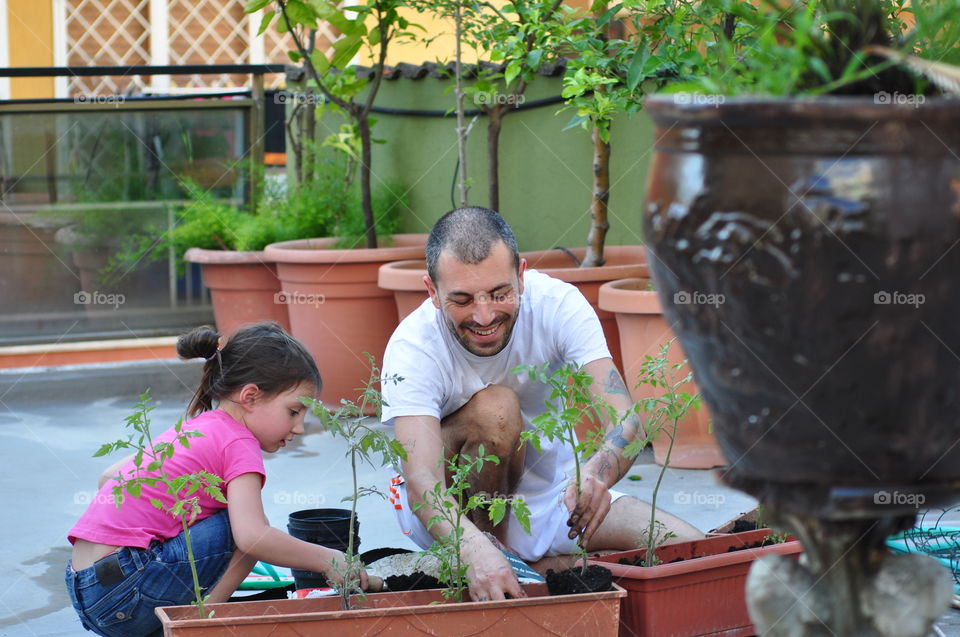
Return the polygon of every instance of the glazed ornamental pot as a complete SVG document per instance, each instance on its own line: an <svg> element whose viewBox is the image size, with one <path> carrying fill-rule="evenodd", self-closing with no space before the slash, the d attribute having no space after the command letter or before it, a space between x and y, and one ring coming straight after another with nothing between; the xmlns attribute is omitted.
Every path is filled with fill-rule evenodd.
<svg viewBox="0 0 960 637"><path fill-rule="evenodd" d="M651 253L649 265L669 323L674 324L713 418L717 440L730 465L725 480L786 510L828 518L869 517L868 510L907 514L949 498L960 483L960 320L960 169L960 100L928 99L922 106L878 104L871 98L729 99L709 104L660 96L647 99L646 108L658 127L644 214L644 231Z"/></svg>

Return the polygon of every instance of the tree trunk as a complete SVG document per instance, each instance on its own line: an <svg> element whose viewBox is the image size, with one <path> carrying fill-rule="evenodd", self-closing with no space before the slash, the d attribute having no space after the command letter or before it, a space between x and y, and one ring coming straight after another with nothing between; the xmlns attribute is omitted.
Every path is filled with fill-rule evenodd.
<svg viewBox="0 0 960 637"><path fill-rule="evenodd" d="M610 144L601 140L598 128L594 127L592 134L594 152L593 157L593 173L591 211L591 227L588 235L586 254L580 267L591 267L603 265L605 261L603 254L604 245L606 234L609 228L608 213L609 189L610 185L609 172Z"/></svg>
<svg viewBox="0 0 960 637"><path fill-rule="evenodd" d="M464 207L468 205L468 198L469 186L467 182L467 177L466 130L464 108L464 95L461 63L462 55L461 47L462 31L462 8L458 1L455 5L455 71L457 131L459 166L460 166L458 183L459 191L459 206Z"/></svg>
<svg viewBox="0 0 960 637"><path fill-rule="evenodd" d="M490 107L487 112L488 116L487 143L488 173L488 208L499 212L499 139L502 123L503 110L501 105L497 104Z"/></svg>
<svg viewBox="0 0 960 637"><path fill-rule="evenodd" d="M370 125L368 117L356 117L361 140L361 183L362 203L365 225L366 248L377 248L377 239L371 193L371 170L372 148Z"/></svg>

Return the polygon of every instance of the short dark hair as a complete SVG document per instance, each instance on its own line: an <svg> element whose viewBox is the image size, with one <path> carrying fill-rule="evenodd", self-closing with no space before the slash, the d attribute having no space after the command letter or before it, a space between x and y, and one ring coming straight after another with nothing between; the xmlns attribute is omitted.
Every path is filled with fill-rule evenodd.
<svg viewBox="0 0 960 637"><path fill-rule="evenodd" d="M450 250L454 257L462 263L469 264L476 264L487 258L497 241L502 241L510 250L514 267L519 268L519 253L515 237L510 227L500 214L490 209L470 206L458 208L446 213L434 224L426 243L426 259L428 274L435 284L438 280L437 264L441 251Z"/></svg>
<svg viewBox="0 0 960 637"><path fill-rule="evenodd" d="M191 417L212 409L214 401L219 401L250 383L255 384L266 396L274 396L294 388L304 381L314 384L318 393L323 385L316 363L303 344L288 334L276 322L261 322L242 327L226 341L223 347L218 347L221 335L209 326L200 327L179 337L176 350L179 356L184 359L205 358L201 381L186 412Z"/></svg>

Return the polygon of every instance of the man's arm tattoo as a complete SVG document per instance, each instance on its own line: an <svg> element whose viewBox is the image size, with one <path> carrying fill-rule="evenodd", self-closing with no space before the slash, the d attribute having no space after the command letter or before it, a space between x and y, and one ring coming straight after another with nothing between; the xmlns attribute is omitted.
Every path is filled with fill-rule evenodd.
<svg viewBox="0 0 960 637"><path fill-rule="evenodd" d="M629 397L629 393L625 384L620 375L615 369L611 369L605 382L603 388L606 393L611 394L620 394Z"/></svg>
<svg viewBox="0 0 960 637"><path fill-rule="evenodd" d="M613 446L621 450L625 448L629 444L623 435L624 431L623 423L617 425L606 434L604 440Z"/></svg>

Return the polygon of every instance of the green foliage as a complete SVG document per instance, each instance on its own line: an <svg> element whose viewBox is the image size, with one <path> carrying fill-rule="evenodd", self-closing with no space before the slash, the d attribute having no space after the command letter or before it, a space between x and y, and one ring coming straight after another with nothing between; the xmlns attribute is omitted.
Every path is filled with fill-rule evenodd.
<svg viewBox="0 0 960 637"><path fill-rule="evenodd" d="M155 407L150 404L149 389L140 396L133 413L125 418L126 427L133 431L124 439L102 445L93 456L100 457L119 450L132 450L134 467L125 474L121 471L111 478L115 483L112 487L112 493L117 507L121 507L126 495L136 498L141 497L143 487L160 488L174 499L171 504L165 506L160 499L150 498L151 505L180 521L183 529L194 586L195 602L201 618L206 618L208 614L204 606L206 599L200 586L192 546L189 526L201 510L199 503L200 491L223 504L227 502L220 488L222 481L220 477L202 470L189 474L170 476L165 469L165 463L175 455L177 445L189 449L191 438L202 437L202 433L195 430L184 430L182 418L175 426L175 436L171 442L154 443L151 435L149 414Z"/></svg>
<svg viewBox="0 0 960 637"><path fill-rule="evenodd" d="M367 247L375 247L377 230L371 185L371 128L374 122L369 115L383 76L383 68L389 42L411 38L410 23L398 13L405 0L372 0L368 3L343 5L336 0L249 0L244 10L250 14L272 5L276 8L265 13L259 28L261 34L274 23L279 33L289 33L296 47L288 54L293 62L302 62L307 73L307 88L322 95L323 99L308 119L312 121L325 110L339 112L351 119L350 123L326 139L324 144L339 149L352 159L358 161L362 175L363 232L356 234L367 238ZM320 23L328 23L340 31L341 35L333 44L332 55L329 59L314 46L316 31ZM290 128L293 145L298 152L312 154L314 126L308 125L301 128ZM348 65L360 50L366 50L375 61L373 79L362 78ZM298 178L302 183L314 178L309 159L307 168L298 170ZM344 231L355 232L352 226Z"/></svg>
<svg viewBox="0 0 960 637"><path fill-rule="evenodd" d="M638 385L648 385L656 390L655 396L639 400L633 408L644 415L646 435L631 442L624 450L624 456L631 457L638 455L647 444L662 434L669 438L669 444L652 493L651 504L652 515L647 529L641 534L640 541L646 552L646 564L650 566L660 563L655 552L668 539L673 537L673 533L665 533L663 525L656 520L656 505L659 489L670 462L679 422L687 416L691 410L699 409L701 402L699 393L691 394L680 389L684 385L692 381L692 371L681 372L687 365L686 359L680 363L671 364L668 357L670 348L677 339L674 338L663 344L656 356L647 355L640 367Z"/></svg>
<svg viewBox="0 0 960 637"><path fill-rule="evenodd" d="M563 364L551 371L549 362L536 366L522 366L512 369L512 373L526 373L531 380L545 384L550 388L550 394L546 402L546 410L532 419L533 429L521 432L521 439L531 444L540 452L542 438L552 441L558 441L569 446L573 454L575 465L574 480L578 501L581 493L581 463L603 446L602 432L604 423L618 421L617 410L591 391L593 379L585 370L573 364ZM575 428L585 418L591 423L591 434L583 440L578 439ZM587 566L587 554L582 542L583 528L578 531L577 544L584 574Z"/></svg>
<svg viewBox="0 0 960 637"><path fill-rule="evenodd" d="M434 512L427 523L428 529L441 522L449 523L452 530L449 534L435 541L429 550L439 561L439 579L447 585L442 594L446 600L462 601L470 583L467 576L468 566L463 561L461 549L464 530L462 526L463 517L476 510L485 509L491 522L496 526L504 519L508 505L525 532L530 533L530 512L524 500L520 496L504 497L480 493L468 495L470 489L469 476L480 473L485 463L500 464L500 459L494 454L485 454L483 445L479 445L477 457L472 457L467 454L458 454L447 460L445 464L451 475L451 484L445 487L442 483L435 484L432 491L424 492L424 500L413 504L414 511L428 505Z"/></svg>
<svg viewBox="0 0 960 637"><path fill-rule="evenodd" d="M931 59L956 64L960 61L956 43L959 34L960 2L926 3L901 0L867 0L860 2L845 0L814 0L802 3L778 3L771 0L763 0L756 6L745 0L708 0L697 7L718 8L728 16L726 30L715 20L705 22L705 43L710 49L709 63L704 65L701 77L671 90L734 95L788 96L798 95L845 94L871 95L883 91L922 95L936 93L925 79L864 50L869 45L890 47ZM916 18L916 27L908 28L910 15Z"/></svg>
<svg viewBox="0 0 960 637"><path fill-rule="evenodd" d="M315 178L295 184L280 193L261 186L259 192L265 193L256 206L253 214L226 201L218 199L209 191L190 181L182 182L191 202L176 212L176 225L169 231L165 220L158 219L130 231L123 242L121 251L113 257L106 271L108 277L122 276L142 261L166 258L168 249L172 248L179 259L191 247L215 250L260 251L269 243L305 238L335 236L341 238L338 247L354 246L363 235L364 225L360 191L356 184L345 178L346 162L338 159L328 159L316 163ZM399 183L387 183L373 192L378 231L385 235L396 233L400 225L400 213L406 206L406 189ZM178 269L182 274L183 262L178 260Z"/></svg>
<svg viewBox="0 0 960 637"><path fill-rule="evenodd" d="M351 464L353 493L342 500L351 502L351 512L346 563L338 570L343 576L343 584L339 589L342 607L346 610L350 608L350 598L353 593L363 593L359 585L359 571L364 567L355 551L354 522L356 518L356 509L359 498L373 494L386 498L385 494L375 487L363 487L358 484L357 471L357 462L364 462L374 467L397 466L406 458L406 452L401 443L389 436L378 426L383 403L381 392L376 387L381 383L397 383L403 381L400 376L381 377L373 355L366 353L372 373L361 388L358 402L341 398L341 405L335 410L331 410L318 400L305 398L300 400L320 419L325 429L334 435L343 438L347 443L347 456ZM371 409L376 415L372 420L366 415Z"/></svg>

